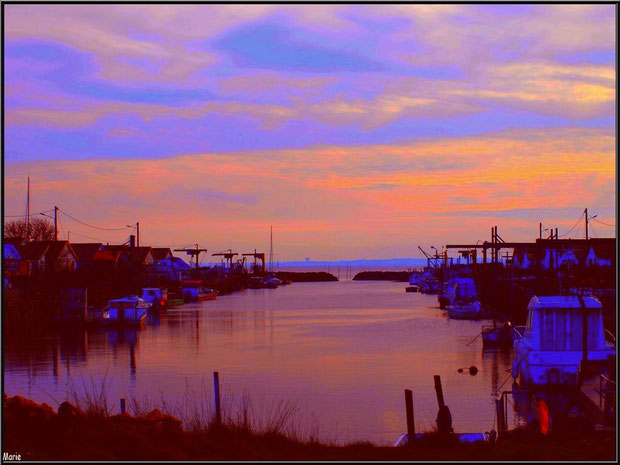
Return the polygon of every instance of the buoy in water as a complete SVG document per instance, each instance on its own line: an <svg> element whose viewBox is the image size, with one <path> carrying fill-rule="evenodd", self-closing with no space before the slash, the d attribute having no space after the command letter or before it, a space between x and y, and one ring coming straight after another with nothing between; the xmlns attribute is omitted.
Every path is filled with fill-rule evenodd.
<svg viewBox="0 0 620 465"><path fill-rule="evenodd" d="M469 367L469 371L471 375L476 375L478 371L478 369L477 367L472 365L472 366Z"/></svg>

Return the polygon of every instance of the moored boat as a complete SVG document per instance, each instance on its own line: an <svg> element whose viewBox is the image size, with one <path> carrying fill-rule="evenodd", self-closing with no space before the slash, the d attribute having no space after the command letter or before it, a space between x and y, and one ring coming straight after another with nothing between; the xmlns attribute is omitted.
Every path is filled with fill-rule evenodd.
<svg viewBox="0 0 620 465"><path fill-rule="evenodd" d="M258 276L254 276L250 278L250 279L248 287L251 289L259 289L263 288L263 279Z"/></svg>
<svg viewBox="0 0 620 465"><path fill-rule="evenodd" d="M449 318L454 319L476 319L480 318L481 314L481 305L478 300L468 301L456 301L452 304L447 306Z"/></svg>
<svg viewBox="0 0 620 465"><path fill-rule="evenodd" d="M494 346L502 346L511 345L513 342L513 328L509 322L508 322L501 326L483 326L481 333L483 345Z"/></svg>
<svg viewBox="0 0 620 465"><path fill-rule="evenodd" d="M160 310L166 307L167 305L168 296L167 289L155 288L143 288L142 293L142 299L151 305L151 310Z"/></svg>
<svg viewBox="0 0 620 465"><path fill-rule="evenodd" d="M139 325L145 321L149 304L144 300L137 296L133 295L119 299L113 299L109 301L107 306L102 313L101 322L106 325Z"/></svg>
<svg viewBox="0 0 620 465"><path fill-rule="evenodd" d="M607 359L615 354L615 348L611 342L606 341L601 302L593 296L533 296L528 305L528 318L525 326L515 328L515 339L514 343L515 357L511 373L515 379L519 378L520 384L528 387L557 386L577 386L579 369L584 362L599 364L602 368L608 363Z"/></svg>
<svg viewBox="0 0 620 465"><path fill-rule="evenodd" d="M203 288L201 280L185 280L182 284L182 290L183 300L187 302L209 300L215 300L217 297L217 291L207 288Z"/></svg>

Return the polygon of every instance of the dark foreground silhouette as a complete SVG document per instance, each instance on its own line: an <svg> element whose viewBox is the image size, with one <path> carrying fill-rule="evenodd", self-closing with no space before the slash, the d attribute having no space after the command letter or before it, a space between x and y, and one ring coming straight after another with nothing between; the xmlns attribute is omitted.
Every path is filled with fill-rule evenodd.
<svg viewBox="0 0 620 465"><path fill-rule="evenodd" d="M142 416L120 415L87 414L67 402L62 403L57 411L45 404L38 404L20 396L8 397L4 393L3 424L4 453L21 455L21 460L289 460L474 460L615 460L615 433L575 432L560 432L542 436L528 432L516 434L495 444L462 444L434 435L419 441L412 447L380 447L367 443L355 443L344 446L327 445L317 442L304 442L295 440L278 433L256 433L246 428L233 425L211 426L194 431L183 430L180 420L156 410Z"/></svg>

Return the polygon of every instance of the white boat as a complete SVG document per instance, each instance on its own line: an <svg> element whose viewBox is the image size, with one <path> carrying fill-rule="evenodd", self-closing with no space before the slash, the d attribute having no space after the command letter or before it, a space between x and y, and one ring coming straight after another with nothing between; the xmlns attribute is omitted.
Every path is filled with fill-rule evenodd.
<svg viewBox="0 0 620 465"><path fill-rule="evenodd" d="M108 302L108 306L104 309L101 320L103 324L130 325L140 325L146 318L149 305L145 300L137 296L133 295L119 299L113 299Z"/></svg>
<svg viewBox="0 0 620 465"><path fill-rule="evenodd" d="M513 378L518 378L522 386L551 386L555 385L572 386L577 385L580 366L584 360L606 362L607 358L615 354L615 349L612 343L606 341L603 324L602 305L600 301L592 296L533 296L529 302L527 325L515 328L515 358L512 369ZM585 338L587 343L583 344Z"/></svg>
<svg viewBox="0 0 620 465"><path fill-rule="evenodd" d="M445 304L450 318L455 319L478 319L481 315L481 304L477 297L477 293L475 283L471 277L457 277L451 280L447 291L444 293L444 297L447 301Z"/></svg>
<svg viewBox="0 0 620 465"><path fill-rule="evenodd" d="M269 276L264 279L263 283L263 287L266 288L276 288L283 283L280 279L273 276Z"/></svg>

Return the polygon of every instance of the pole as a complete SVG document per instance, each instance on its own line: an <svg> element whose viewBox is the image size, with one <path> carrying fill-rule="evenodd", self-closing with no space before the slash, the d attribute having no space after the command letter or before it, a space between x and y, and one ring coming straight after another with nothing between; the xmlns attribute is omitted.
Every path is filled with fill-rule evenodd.
<svg viewBox="0 0 620 465"><path fill-rule="evenodd" d="M441 408L445 405L443 395L442 389L441 380L439 375L434 375L434 381L437 399L439 408Z"/></svg>
<svg viewBox="0 0 620 465"><path fill-rule="evenodd" d="M539 238L542 239L542 230L543 230L542 226L542 222L540 222L539 225Z"/></svg>
<svg viewBox="0 0 620 465"><path fill-rule="evenodd" d="M54 227L55 237L55 241L58 241L58 236L57 223L57 219L58 207L56 206L54 206Z"/></svg>
<svg viewBox="0 0 620 465"><path fill-rule="evenodd" d="M136 223L137 229L137 247L140 247L140 233L139 222Z"/></svg>
<svg viewBox="0 0 620 465"><path fill-rule="evenodd" d="M27 182L27 224L26 237L26 241L28 241L30 236L30 180L28 175Z"/></svg>
<svg viewBox="0 0 620 465"><path fill-rule="evenodd" d="M588 211L587 207L584 211L585 215L585 239L587 240L589 239L588 222Z"/></svg>
<svg viewBox="0 0 620 465"><path fill-rule="evenodd" d="M405 389L406 416L407 420L407 424L408 444L411 445L415 439L415 432L414 417L413 404L412 391L408 389Z"/></svg>
<svg viewBox="0 0 620 465"><path fill-rule="evenodd" d="M121 414L125 414L126 412L126 402L125 398L121 398L120 401L120 412Z"/></svg>
<svg viewBox="0 0 620 465"><path fill-rule="evenodd" d="M219 376L219 372L215 371L213 374L214 380L214 390L215 412L215 421L217 426L220 426L221 422L221 416L220 395Z"/></svg>

